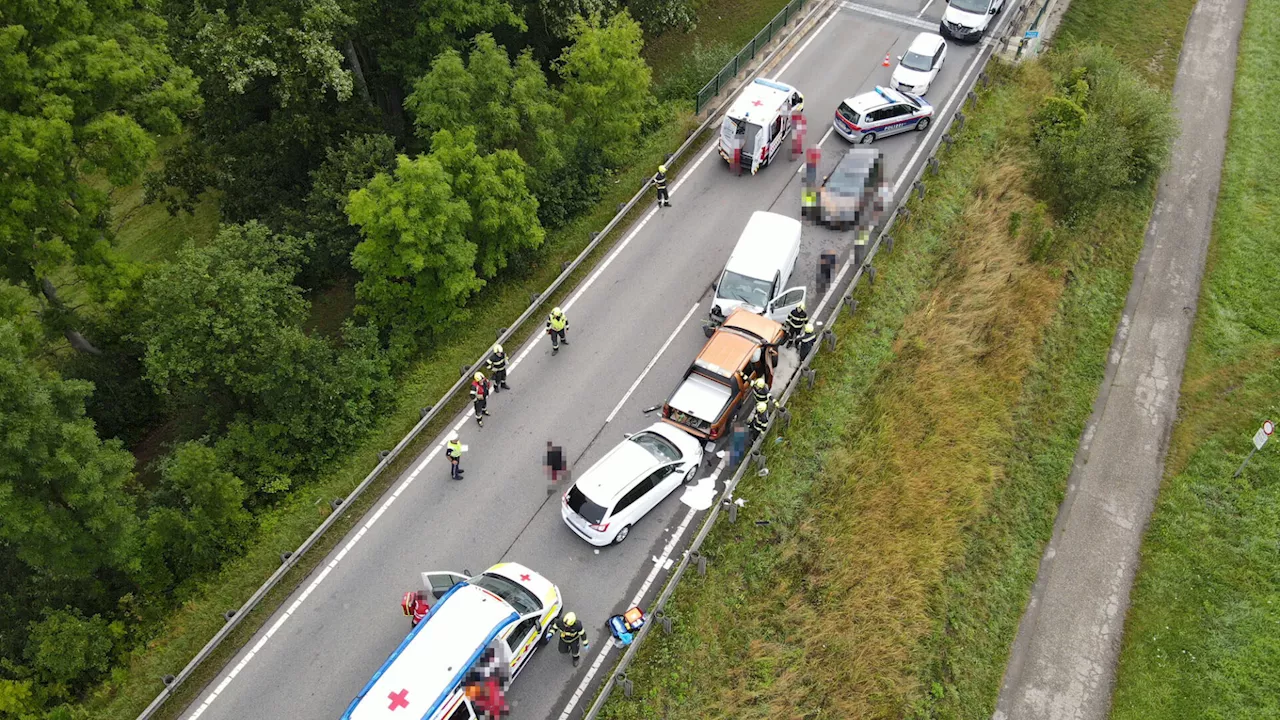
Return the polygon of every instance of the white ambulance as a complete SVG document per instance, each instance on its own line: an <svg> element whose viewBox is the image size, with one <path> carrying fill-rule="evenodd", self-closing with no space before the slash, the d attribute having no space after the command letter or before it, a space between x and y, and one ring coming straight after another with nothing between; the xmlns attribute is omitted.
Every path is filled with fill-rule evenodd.
<svg viewBox="0 0 1280 720"><path fill-rule="evenodd" d="M745 88L724 118L718 143L719 154L732 166L736 151L740 151L741 162L754 174L763 166L769 164L783 146L784 140L792 128L791 115L793 110L803 109L804 96L794 87L775 80L759 78Z"/></svg>
<svg viewBox="0 0 1280 720"><path fill-rule="evenodd" d="M455 572L424 572L421 577L435 604L349 705L341 720L475 720L479 715L466 691L467 677L485 661L506 665L504 677L514 678L545 640L550 625L563 608L558 588L541 575L518 563L499 563L474 578Z"/></svg>

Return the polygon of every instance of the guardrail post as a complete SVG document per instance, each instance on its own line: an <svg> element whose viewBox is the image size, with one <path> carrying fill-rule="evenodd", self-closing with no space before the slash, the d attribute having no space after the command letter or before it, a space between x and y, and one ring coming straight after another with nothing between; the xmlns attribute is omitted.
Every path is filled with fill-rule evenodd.
<svg viewBox="0 0 1280 720"><path fill-rule="evenodd" d="M808 388L812 389L816 381L816 370L809 368L803 371L803 377L805 378Z"/></svg>
<svg viewBox="0 0 1280 720"><path fill-rule="evenodd" d="M470 367L465 365L460 367L460 377L465 377L469 374Z"/></svg>
<svg viewBox="0 0 1280 720"><path fill-rule="evenodd" d="M756 463L757 467L760 469L766 469L767 457L759 450L755 450L750 457L751 461Z"/></svg>
<svg viewBox="0 0 1280 720"><path fill-rule="evenodd" d="M904 205L899 209L898 215L901 219L905 221L911 217L911 209Z"/></svg>
<svg viewBox="0 0 1280 720"><path fill-rule="evenodd" d="M926 192L925 184L923 180L918 180L913 183L913 190L916 191L920 199L923 200L925 196Z"/></svg>
<svg viewBox="0 0 1280 720"><path fill-rule="evenodd" d="M872 265L868 265L866 268L866 273L868 278L868 282L872 285L874 285L877 273L876 268Z"/></svg>
<svg viewBox="0 0 1280 720"><path fill-rule="evenodd" d="M431 411L433 406L427 406L420 409L420 418L425 418Z"/></svg>
<svg viewBox="0 0 1280 720"><path fill-rule="evenodd" d="M660 624L666 634L670 634L672 631L672 619L662 611L658 611L655 615L654 620Z"/></svg>
<svg viewBox="0 0 1280 720"><path fill-rule="evenodd" d="M291 557L293 553L292 551L287 551L280 554L281 563L283 564L288 561Z"/></svg>
<svg viewBox="0 0 1280 720"><path fill-rule="evenodd" d="M345 501L341 498L336 498L330 501L330 505L333 510L337 510L343 503Z"/></svg>
<svg viewBox="0 0 1280 720"><path fill-rule="evenodd" d="M707 562L706 556L702 555L699 551L692 551L690 554L690 560L695 563L698 572L701 576L705 576L706 572Z"/></svg>
<svg viewBox="0 0 1280 720"><path fill-rule="evenodd" d="M390 450L380 450L378 454L379 461L383 460L390 455Z"/></svg>
<svg viewBox="0 0 1280 720"><path fill-rule="evenodd" d="M791 420L791 414L787 408L778 405L774 410L778 413L778 417L781 423L782 427L787 428Z"/></svg>
<svg viewBox="0 0 1280 720"><path fill-rule="evenodd" d="M232 610L228 610L223 613L224 620L229 622L235 615L237 611L233 609Z"/></svg>
<svg viewBox="0 0 1280 720"><path fill-rule="evenodd" d="M988 73L984 70L980 72L978 79L980 84L984 89L988 87L990 79Z"/></svg>
<svg viewBox="0 0 1280 720"><path fill-rule="evenodd" d="M823 333L823 340L827 343L828 349L834 351L836 347L837 337L833 330L827 328Z"/></svg>
<svg viewBox="0 0 1280 720"><path fill-rule="evenodd" d="M167 687L171 685L175 681L175 676L171 674L166 674L161 679L162 683Z"/></svg>
<svg viewBox="0 0 1280 720"><path fill-rule="evenodd" d="M957 130L962 130L965 124L966 118L963 112L958 109L954 116L953 123Z"/></svg>
<svg viewBox="0 0 1280 720"><path fill-rule="evenodd" d="M881 242L883 246L886 253L892 253L894 245L894 241L892 235L886 235L882 237Z"/></svg>
<svg viewBox="0 0 1280 720"><path fill-rule="evenodd" d="M936 156L931 156L927 161L928 167L932 174L936 175L939 171L940 164Z"/></svg>
<svg viewBox="0 0 1280 720"><path fill-rule="evenodd" d="M631 680L627 678L625 672L619 674L619 679L623 689L624 696L628 698L632 697L633 691L633 685Z"/></svg>
<svg viewBox="0 0 1280 720"><path fill-rule="evenodd" d="M941 141L949 147L954 143L954 139L949 132L943 134Z"/></svg>
<svg viewBox="0 0 1280 720"><path fill-rule="evenodd" d="M722 500L722 505L727 512L729 521L732 523L736 523L737 517L737 505L728 499Z"/></svg>
<svg viewBox="0 0 1280 720"><path fill-rule="evenodd" d="M851 315L855 313L858 305L857 301L850 294L844 296L842 299L843 304L848 310Z"/></svg>

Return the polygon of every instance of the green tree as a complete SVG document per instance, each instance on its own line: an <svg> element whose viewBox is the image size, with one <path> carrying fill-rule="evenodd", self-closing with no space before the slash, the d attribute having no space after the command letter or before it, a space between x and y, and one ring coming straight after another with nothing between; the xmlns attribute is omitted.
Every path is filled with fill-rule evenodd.
<svg viewBox="0 0 1280 720"><path fill-rule="evenodd" d="M62 0L58 2L12 2L0 4L0 128L0 157L5 171L0 188L0 276L44 298L46 319L79 350L96 350L77 330L78 320L62 300L54 280L65 265L88 271L83 279L110 285L113 273L91 270L110 266L109 188L130 184L140 174L156 146L152 134L177 132L180 118L199 107L196 84L189 70L174 64L165 43L165 26L148 3L123 3L104 0ZM105 187L92 181L95 177L106 181Z"/></svg>
<svg viewBox="0 0 1280 720"><path fill-rule="evenodd" d="M31 668L42 682L59 688L49 694L63 698L88 683L101 677L110 668L115 644L124 637L125 629L121 622L109 622L98 615L87 618L77 609L68 608L63 610L46 610L42 621L31 623L25 654Z"/></svg>
<svg viewBox="0 0 1280 720"><path fill-rule="evenodd" d="M62 379L38 367L22 344L22 323L0 315L0 519L0 542L9 545L21 561L38 573L75 580L85 580L102 571L133 572L138 568L135 556L137 521L129 488L135 459L116 441L101 442L91 421L84 416L84 399L93 391L90 383Z"/></svg>
<svg viewBox="0 0 1280 720"><path fill-rule="evenodd" d="M573 43L556 62L556 68L563 81L562 104L569 121L569 134L577 140L579 153L597 160L603 167L616 167L624 161L639 134L645 110L653 102L650 90L651 71L641 56L643 34L640 25L623 11L603 23L596 17L576 20L571 33Z"/></svg>
<svg viewBox="0 0 1280 720"><path fill-rule="evenodd" d="M353 252L352 265L363 275L357 287L357 297L365 303L359 309L373 318L378 325L404 341L412 336L429 335L462 318L462 305L485 284L476 274L477 246L466 237L473 218L467 203L453 195L452 179L437 159L425 156L412 159L400 155L394 175L379 174L365 188L352 193L347 210L351 223L360 226L363 239Z"/></svg>
<svg viewBox="0 0 1280 720"><path fill-rule="evenodd" d="M261 394L276 386L282 363L287 361L276 352L282 328L299 327L309 308L299 288L293 284L306 245L292 237L272 234L267 227L253 221L244 225L224 226L208 246L183 248L176 260L160 267L144 282L144 296L150 306L136 336L145 346L144 362L147 376L160 391L182 401L209 406L215 417L223 417L251 405Z"/></svg>
<svg viewBox="0 0 1280 720"><path fill-rule="evenodd" d="M350 256L359 240L359 232L347 222L346 207L350 193L363 187L378 173L389 172L394 166L396 154L394 140L385 134L347 134L337 146L328 148L324 162L311 176L312 184L305 203L305 225L316 242L303 273L305 287L319 287L351 271Z"/></svg>
<svg viewBox="0 0 1280 720"><path fill-rule="evenodd" d="M518 253L532 251L541 246L545 235L538 218L538 203L526 186L527 166L517 153L511 150L500 150L482 155L475 144L475 129L468 127L456 133L441 129L432 139L432 155L450 176L454 196L468 204L471 218L466 237L477 247L476 271L482 278L493 278L508 265L509 260Z"/></svg>
<svg viewBox="0 0 1280 720"><path fill-rule="evenodd" d="M242 550L253 520L245 507L247 493L241 480L224 468L214 449L200 441L189 441L178 446L161 464L161 481L154 497L155 504L148 515L145 559L149 566L147 576L154 590L163 590L173 583L216 569L224 559Z"/></svg>

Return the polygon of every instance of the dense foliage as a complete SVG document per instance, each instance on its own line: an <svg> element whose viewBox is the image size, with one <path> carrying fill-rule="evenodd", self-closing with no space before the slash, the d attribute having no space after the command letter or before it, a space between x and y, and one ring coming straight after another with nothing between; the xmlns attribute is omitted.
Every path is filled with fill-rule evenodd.
<svg viewBox="0 0 1280 720"><path fill-rule="evenodd" d="M669 116L651 95L651 72L640 55L644 34L693 26L692 0L207 0L16 0L0 5L0 429L0 683L0 718L48 719L79 716L78 702L179 603L254 540L260 513L311 482L368 431L391 390L396 372L469 316L469 306L491 284L518 277L541 258L547 229L563 226L593 203L612 173L629 163L638 137ZM197 245L161 237L163 262L138 262L116 244L120 196L135 192L177 216L215 199L220 225L212 238ZM356 306L323 323L311 303L329 291L355 288Z"/></svg>

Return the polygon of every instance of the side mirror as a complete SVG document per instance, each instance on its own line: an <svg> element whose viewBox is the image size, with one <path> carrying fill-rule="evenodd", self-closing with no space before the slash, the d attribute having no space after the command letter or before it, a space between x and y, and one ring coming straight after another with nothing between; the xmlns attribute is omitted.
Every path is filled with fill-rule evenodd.
<svg viewBox="0 0 1280 720"><path fill-rule="evenodd" d="M997 14L999 8L993 7L990 10L990 14L993 15Z"/></svg>
<svg viewBox="0 0 1280 720"><path fill-rule="evenodd" d="M900 62L903 58L903 56L899 55L901 56L897 56L897 58Z"/></svg>
<svg viewBox="0 0 1280 720"><path fill-rule="evenodd" d="M468 569L464 568L463 574L464 574L469 577L473 577L473 573Z"/></svg>
<svg viewBox="0 0 1280 720"><path fill-rule="evenodd" d="M624 433L624 439L630 439L635 434L633 433L627 432L629 433Z"/></svg>

